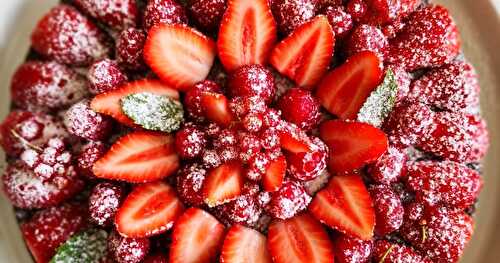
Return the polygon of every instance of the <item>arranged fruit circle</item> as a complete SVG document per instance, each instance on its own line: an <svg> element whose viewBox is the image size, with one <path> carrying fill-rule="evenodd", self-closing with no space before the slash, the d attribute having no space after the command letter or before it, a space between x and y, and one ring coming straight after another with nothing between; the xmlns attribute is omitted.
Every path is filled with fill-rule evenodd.
<svg viewBox="0 0 500 263"><path fill-rule="evenodd" d="M5 194L13 204L26 245L37 263L86 262L148 263L269 262L281 263L458 262L473 232L475 204L482 187L481 163L489 144L488 130L480 115L478 79L474 69L461 54L458 29L446 8L420 0L76 0L53 7L39 22L31 36L32 53L11 79L12 110L0 126L0 143L8 157L2 181Z"/></svg>

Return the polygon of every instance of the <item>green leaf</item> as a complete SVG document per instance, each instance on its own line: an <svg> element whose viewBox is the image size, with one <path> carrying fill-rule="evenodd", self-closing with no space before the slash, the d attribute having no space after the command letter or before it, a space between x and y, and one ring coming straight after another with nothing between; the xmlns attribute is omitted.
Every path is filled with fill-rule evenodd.
<svg viewBox="0 0 500 263"><path fill-rule="evenodd" d="M358 121L368 123L376 127L380 127L383 123L385 119L390 113L395 105L396 99L398 92L398 84L394 74L389 68L386 72L385 77L383 81L370 95L365 102L360 110L357 117Z"/></svg>
<svg viewBox="0 0 500 263"><path fill-rule="evenodd" d="M107 255L107 237L108 235L106 231L97 229L91 229L84 232L74 235L58 248L56 254L49 263L97 263L104 259Z"/></svg>
<svg viewBox="0 0 500 263"><path fill-rule="evenodd" d="M123 112L137 124L148 130L160 131L169 133L179 129L183 121L183 116L184 114L182 106L179 102L168 97L149 93L138 93L129 95L121 99L121 107Z"/></svg>

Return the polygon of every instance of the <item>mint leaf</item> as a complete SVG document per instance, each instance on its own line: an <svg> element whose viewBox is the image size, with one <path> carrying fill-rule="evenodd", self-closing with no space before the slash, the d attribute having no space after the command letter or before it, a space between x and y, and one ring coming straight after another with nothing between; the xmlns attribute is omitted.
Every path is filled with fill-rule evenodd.
<svg viewBox="0 0 500 263"><path fill-rule="evenodd" d="M169 133L179 129L183 121L183 116L184 114L182 106L179 102L168 97L149 93L138 93L129 95L121 99L121 107L123 112L137 124L148 130L160 131Z"/></svg>
<svg viewBox="0 0 500 263"><path fill-rule="evenodd" d="M107 256L107 239L108 235L105 230L91 229L84 232L74 235L58 248L56 254L49 263L94 263L99 262Z"/></svg>
<svg viewBox="0 0 500 263"><path fill-rule="evenodd" d="M382 83L372 92L363 105L358 114L357 121L364 122L370 124L376 127L380 127L383 123L385 119L391 112L395 104L398 91L398 86L397 81L394 74L389 68L386 72L385 78Z"/></svg>

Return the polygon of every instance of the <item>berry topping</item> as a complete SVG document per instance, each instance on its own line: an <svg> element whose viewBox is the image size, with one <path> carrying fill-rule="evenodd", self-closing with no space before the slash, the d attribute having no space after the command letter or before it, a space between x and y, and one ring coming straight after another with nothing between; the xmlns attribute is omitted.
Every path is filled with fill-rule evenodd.
<svg viewBox="0 0 500 263"><path fill-rule="evenodd" d="M109 59L105 59L94 63L91 65L87 74L87 77L89 81L89 89L92 94L98 94L110 91L115 89L127 82L128 78L126 74L121 70L117 62Z"/></svg>
<svg viewBox="0 0 500 263"><path fill-rule="evenodd" d="M351 30L353 26L353 21L351 15L344 10L341 6L328 6L323 13L327 17L330 24L335 34L335 37L340 38L344 37Z"/></svg>
<svg viewBox="0 0 500 263"><path fill-rule="evenodd" d="M260 138L255 135L248 133L244 133L244 132L239 134L238 145L240 153L239 157L241 161L245 163L249 161L252 157L253 156L259 152L260 152L262 146L262 142Z"/></svg>
<svg viewBox="0 0 500 263"><path fill-rule="evenodd" d="M200 121L204 119L204 114L201 103L201 98L204 92L219 93L221 90L220 86L215 82L209 80L205 80L196 84L192 87L187 90L184 97L184 106L188 114L188 116L196 120L200 120Z"/></svg>
<svg viewBox="0 0 500 263"><path fill-rule="evenodd" d="M348 56L351 56L362 51L371 51L377 54L382 59L388 46L388 41L386 37L378 27L369 25L361 24L354 28L346 42L345 47L345 51Z"/></svg>
<svg viewBox="0 0 500 263"><path fill-rule="evenodd" d="M410 247L403 245L392 243L388 241L384 240L379 240L375 242L373 250L373 257L376 262L395 263L405 262L406 263L428 263L432 262L418 254L415 250Z"/></svg>
<svg viewBox="0 0 500 263"><path fill-rule="evenodd" d="M86 99L75 104L68 109L65 114L64 123L68 131L72 134L89 140L96 141L103 140L109 137L113 127L113 123L110 118L91 109L89 100Z"/></svg>
<svg viewBox="0 0 500 263"><path fill-rule="evenodd" d="M223 94L207 92L204 92L201 96L201 108L204 113L205 117L211 121L221 126L226 127L230 125L233 120L233 116L230 108L229 101Z"/></svg>
<svg viewBox="0 0 500 263"><path fill-rule="evenodd" d="M257 96L261 97L264 101L269 102L273 99L275 92L275 87L274 78L272 74L269 70L262 66L258 65L247 65L239 68L234 72L230 76L229 83L228 81L229 88L229 92L232 97L246 97Z"/></svg>
<svg viewBox="0 0 500 263"><path fill-rule="evenodd" d="M367 241L345 235L341 234L334 239L333 243L333 247L335 256L335 262L344 263L369 263L371 258L371 254L373 249L373 241L369 240Z"/></svg>
<svg viewBox="0 0 500 263"><path fill-rule="evenodd" d="M349 0L347 3L346 7L346 11L350 14L354 21L358 22L360 20L364 17L367 11L368 7L365 1L366 0Z"/></svg>
<svg viewBox="0 0 500 263"><path fill-rule="evenodd" d="M316 126L317 126L321 117L320 109L320 105L317 99L312 96L311 92L303 89L297 88L293 88L295 89L290 89L284 93L278 101L276 106L282 111L282 115L285 120L295 124L300 128L306 130L310 130Z"/></svg>
<svg viewBox="0 0 500 263"><path fill-rule="evenodd" d="M297 28L310 20L315 16L316 12L316 4L314 0L273 0L271 5L273 14L279 26L279 31L286 35L287 35L293 32Z"/></svg>
<svg viewBox="0 0 500 263"><path fill-rule="evenodd" d="M262 119L263 117L263 125L270 126L275 126L275 123L272 124L266 121L274 122L275 120L279 120L279 116L273 113L267 114L265 113L270 109L268 109L265 101L262 97L258 96L252 96L250 97L246 96L244 97L236 97L231 99L229 105L231 112L235 116L239 118L239 119L243 119L247 114L263 114Z"/></svg>
<svg viewBox="0 0 500 263"><path fill-rule="evenodd" d="M83 11L99 21L116 30L121 30L136 25L138 18L138 12L136 4L136 1L132 0L75 0L74 4Z"/></svg>
<svg viewBox="0 0 500 263"><path fill-rule="evenodd" d="M207 174L207 170L200 165L195 163L184 166L178 173L177 178L177 191L179 195L183 202L189 205L195 206L199 206L203 205L204 201L202 193L202 188L205 178Z"/></svg>
<svg viewBox="0 0 500 263"><path fill-rule="evenodd" d="M176 150L180 157L186 159L191 159L200 156L203 152L207 143L206 136L204 132L199 127L192 125L185 125L184 128L177 132L176 135L175 142Z"/></svg>
<svg viewBox="0 0 500 263"><path fill-rule="evenodd" d="M98 183L92 190L89 197L89 211L90 219L95 223L100 226L110 226L113 222L117 211L119 207L125 196L125 189L119 185L115 185L111 183Z"/></svg>
<svg viewBox="0 0 500 263"><path fill-rule="evenodd" d="M365 19L371 23L378 24L384 24L391 21L405 18L419 6L422 1L420 0L363 0L366 2L368 9L366 14Z"/></svg>
<svg viewBox="0 0 500 263"><path fill-rule="evenodd" d="M292 218L300 212L306 209L310 202L311 198L306 192L304 187L300 183L293 181L287 181L282 184L281 188L271 194L271 198L269 202L266 207L266 211L274 217L279 219L283 219Z"/></svg>
<svg viewBox="0 0 500 263"><path fill-rule="evenodd" d="M117 60L121 66L132 70L136 70L140 69L144 67L143 56L143 51L146 40L146 35L143 30L131 27L121 32L116 41L116 54Z"/></svg>
<svg viewBox="0 0 500 263"><path fill-rule="evenodd" d="M225 12L227 7L226 2L228 0L195 0L191 2L188 8L190 16L196 23L200 27L205 30L211 31L218 29L220 22Z"/></svg>
<svg viewBox="0 0 500 263"><path fill-rule="evenodd" d="M150 240L145 238L129 238L122 236L116 231L112 231L108 238L108 248L110 252L114 259L118 263L137 263L141 262L147 255L149 251L150 247Z"/></svg>
<svg viewBox="0 0 500 263"><path fill-rule="evenodd" d="M267 247L267 240L265 236L259 232L250 228L235 224L228 231L223 243L220 262L235 263L253 262L266 263L271 263L272 260Z"/></svg>
<svg viewBox="0 0 500 263"><path fill-rule="evenodd" d="M379 184L384 184L388 185L397 181L406 174L406 163L408 160L407 154L403 151L390 145L386 153L382 155L379 159L369 166L369 174L374 181Z"/></svg>
<svg viewBox="0 0 500 263"><path fill-rule="evenodd" d="M265 173L262 179L263 189L268 192L273 192L279 190L283 184L286 173L287 166L287 162L285 156L280 156L272 160L268 163L266 167Z"/></svg>
<svg viewBox="0 0 500 263"><path fill-rule="evenodd" d="M389 186L379 185L379 186L370 187L369 191L372 198L375 211L376 218L375 233L379 236L383 236L392 232L399 229L403 222L404 210L401 201L399 197Z"/></svg>
<svg viewBox="0 0 500 263"><path fill-rule="evenodd" d="M249 226L254 226L260 218L262 212L262 208L259 203L257 194L258 186L256 186L257 191L250 191L246 189L243 189L243 194L234 200L228 203L221 206L221 212L225 219L229 220L230 224L241 224Z"/></svg>
<svg viewBox="0 0 500 263"><path fill-rule="evenodd" d="M163 24L187 24L188 20L183 7L174 0L150 0L147 5L144 12L143 22L145 30L150 30L154 25Z"/></svg>
<svg viewBox="0 0 500 263"><path fill-rule="evenodd" d="M104 143L100 142L93 142L91 141L84 145L78 155L76 161L76 168L79 174L91 179L96 178L92 171L94 163L98 160L107 152L108 148Z"/></svg>
<svg viewBox="0 0 500 263"><path fill-rule="evenodd" d="M244 181L242 168L240 163L236 162L230 162L221 165L209 172L203 186L203 190L202 190L205 203L210 207L221 205L237 198L242 192L243 185Z"/></svg>
<svg viewBox="0 0 500 263"><path fill-rule="evenodd" d="M328 149L324 142L318 138L314 137L311 141L308 152L294 153L287 153L286 157L288 162L288 173L294 178L298 180L304 181L308 181L314 179L320 175L325 169L327 165Z"/></svg>

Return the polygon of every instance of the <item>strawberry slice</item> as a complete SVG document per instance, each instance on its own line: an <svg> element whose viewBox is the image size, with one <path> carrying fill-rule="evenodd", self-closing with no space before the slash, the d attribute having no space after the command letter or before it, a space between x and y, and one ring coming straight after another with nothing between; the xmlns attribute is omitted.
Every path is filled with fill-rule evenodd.
<svg viewBox="0 0 500 263"><path fill-rule="evenodd" d="M302 153L311 151L309 144L310 140L306 133L295 125L286 122L278 126L278 133L280 140L281 148L290 152L295 153Z"/></svg>
<svg viewBox="0 0 500 263"><path fill-rule="evenodd" d="M242 66L247 65L258 64L265 65L271 51L277 39L277 27L269 6L266 0L254 0L250 1L244 0L229 0L228 7L222 19L217 43L219 55L221 61L227 71L231 72Z"/></svg>
<svg viewBox="0 0 500 263"><path fill-rule="evenodd" d="M330 241L327 233L321 224L308 214L307 213L285 220L277 220L271 223L268 232L268 248L274 263L300 263L304 262L313 263L329 263L333 262L333 257L332 242Z"/></svg>
<svg viewBox="0 0 500 263"><path fill-rule="evenodd" d="M152 28L149 32L144 48L144 60L150 66L154 73L160 77L163 81L175 88L180 90L185 91L198 82L203 80L207 77L212 66L216 55L216 46L214 41L194 29L184 25L178 24L161 24Z"/></svg>
<svg viewBox="0 0 500 263"><path fill-rule="evenodd" d="M120 101L122 98L132 94L145 92L167 96L178 101L180 96L178 91L157 80L152 80L144 79L131 82L123 85L119 88L108 92L97 95L91 102L91 108L95 111L104 114L109 115L121 123L131 127L137 127L133 121L126 115L122 111Z"/></svg>
<svg viewBox="0 0 500 263"><path fill-rule="evenodd" d="M242 191L244 181L243 174L243 170L239 162L235 161L223 164L209 172L205 180L202 191L205 202L209 207L212 207L226 203L234 199L240 195Z"/></svg>
<svg viewBox="0 0 500 263"><path fill-rule="evenodd" d="M346 172L361 168L367 164L377 160L383 154L388 150L388 140L386 134L379 129L369 124L357 122L348 122L337 120L331 120L323 123L320 127L320 136L330 149L329 167L330 171L339 173Z"/></svg>
<svg viewBox="0 0 500 263"><path fill-rule="evenodd" d="M172 228L173 224L182 213L184 209L183 205L177 196L174 188L163 182L159 181L158 182L148 183L137 186L133 190L127 197L117 212L115 222L118 232L125 237L134 238L143 238L162 233Z"/></svg>
<svg viewBox="0 0 500 263"><path fill-rule="evenodd" d="M208 213L198 208L189 208L177 221L174 227L172 237L172 243L170 247L170 263L198 263L213 262L215 259L223 241L225 228L218 220Z"/></svg>
<svg viewBox="0 0 500 263"><path fill-rule="evenodd" d="M179 168L179 158L175 151L175 139L173 136L161 133L142 131L138 131L126 135L119 139L104 156L95 163L93 167L93 173L100 178L112 180L119 180L134 183L139 183L155 181L171 175Z"/></svg>
<svg viewBox="0 0 500 263"><path fill-rule="evenodd" d="M284 178L286 174L287 164L285 156L280 156L276 159L271 161L268 165L262 181L264 190L268 192L273 192L279 190L283 182Z"/></svg>
<svg viewBox="0 0 500 263"><path fill-rule="evenodd" d="M201 96L201 106L204 111L207 118L212 121L222 126L226 127L230 125L233 119L233 116L230 109L228 99L222 94L208 92L204 92Z"/></svg>
<svg viewBox="0 0 500 263"><path fill-rule="evenodd" d="M259 232L253 229L245 227L241 225L235 224L229 230L225 238L222 249L221 257L220 261L226 263L245 263L249 262L264 263L272 263L271 257L266 246L266 237Z"/></svg>
<svg viewBox="0 0 500 263"><path fill-rule="evenodd" d="M361 177L355 174L348 175L337 175L332 178L328 186L316 194L316 195L307 210L323 223L337 230L349 235L365 240L370 240L373 236L375 221L375 214L370 195Z"/></svg>
<svg viewBox="0 0 500 263"><path fill-rule="evenodd" d="M352 120L356 119L358 113L364 103L370 94L378 85L382 79L383 72L380 59L376 54L370 51L362 51L352 56L342 65L336 68L330 72L324 77L316 91L316 96L320 102L330 113L334 114L340 118L346 120Z"/></svg>
<svg viewBox="0 0 500 263"><path fill-rule="evenodd" d="M272 51L270 59L270 64L274 66L279 72L287 76L296 82L299 86L312 89L321 79L327 70L334 53L335 35L326 17L320 15L296 29L292 34L280 42Z"/></svg>

